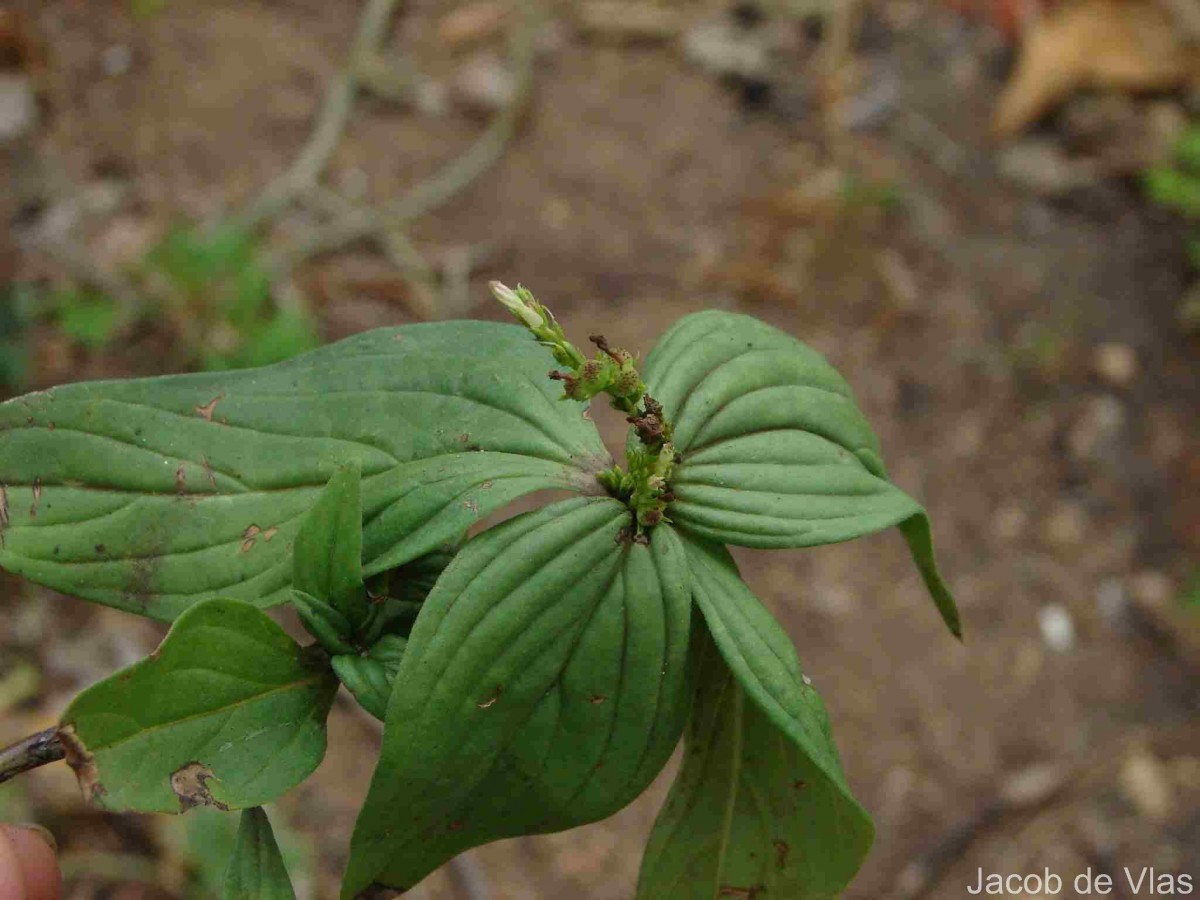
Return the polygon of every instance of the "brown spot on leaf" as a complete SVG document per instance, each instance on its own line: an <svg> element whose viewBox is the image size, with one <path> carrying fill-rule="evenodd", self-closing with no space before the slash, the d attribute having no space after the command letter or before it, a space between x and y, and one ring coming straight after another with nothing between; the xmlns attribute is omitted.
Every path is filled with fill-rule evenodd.
<svg viewBox="0 0 1200 900"><path fill-rule="evenodd" d="M201 466L207 477L213 490L216 491L217 487L214 471L206 456L201 456Z"/></svg>
<svg viewBox="0 0 1200 900"><path fill-rule="evenodd" d="M762 885L758 885L749 887L739 887L722 885L718 892L717 897L741 897L747 900L755 900L764 889Z"/></svg>
<svg viewBox="0 0 1200 900"><path fill-rule="evenodd" d="M480 485L481 489L489 489L493 487L494 482L491 480L486 480Z"/></svg>
<svg viewBox="0 0 1200 900"><path fill-rule="evenodd" d="M790 849L789 845L785 842L781 840L777 840L773 842L776 853L776 858L777 868L781 870L785 868L787 863L787 859Z"/></svg>
<svg viewBox="0 0 1200 900"><path fill-rule="evenodd" d="M181 812L197 806L211 806L224 811L228 811L228 806L213 797L207 782L215 778L211 770L199 762L193 761L176 770L170 777L171 788L180 800Z"/></svg>
<svg viewBox="0 0 1200 900"><path fill-rule="evenodd" d="M796 790L803 790L808 787L808 783L803 780L797 780L793 782L793 788Z"/></svg>
<svg viewBox="0 0 1200 900"><path fill-rule="evenodd" d="M239 552L246 553L254 547L257 537L262 533L262 529L256 524L252 524L245 529L242 536L243 540Z"/></svg>
<svg viewBox="0 0 1200 900"><path fill-rule="evenodd" d="M464 501L463 505L467 510L476 515L479 513L479 505L477 499L471 498Z"/></svg>
<svg viewBox="0 0 1200 900"><path fill-rule="evenodd" d="M269 542L278 532L279 530L277 526L271 526L262 532L262 537L265 542Z"/></svg>
<svg viewBox="0 0 1200 900"><path fill-rule="evenodd" d="M186 477L185 468L182 463L175 472L174 480L177 493L182 494L186 493Z"/></svg>
<svg viewBox="0 0 1200 900"><path fill-rule="evenodd" d="M207 405L194 407L194 411L201 417L207 421L212 422L215 409L217 405L226 395L220 394L211 400Z"/></svg>
<svg viewBox="0 0 1200 900"><path fill-rule="evenodd" d="M36 517L37 511L37 506L42 494L42 484L40 478L35 477L32 486L32 501L29 512L30 518Z"/></svg>
<svg viewBox="0 0 1200 900"><path fill-rule="evenodd" d="M74 771L85 799L98 805L106 790L99 780L99 774L93 756L78 737L73 724L68 723L60 728L57 734L59 741L63 747L66 761Z"/></svg>
<svg viewBox="0 0 1200 900"><path fill-rule="evenodd" d="M464 820L457 820L450 823L448 827L450 832L460 832L467 826Z"/></svg>
<svg viewBox="0 0 1200 900"><path fill-rule="evenodd" d="M131 563L131 577L129 585L129 597L139 602L144 610L149 600L157 591L157 578L163 562L162 557L158 555L161 551L161 545L157 543L153 546L152 555L133 559Z"/></svg>
<svg viewBox="0 0 1200 900"><path fill-rule="evenodd" d="M100 554L104 554L106 551L106 545L102 543L99 543L94 546L95 553Z"/></svg>
<svg viewBox="0 0 1200 900"><path fill-rule="evenodd" d="M9 523L9 519L7 493L6 487L0 483L0 546L3 546L5 540L4 536Z"/></svg>
<svg viewBox="0 0 1200 900"><path fill-rule="evenodd" d="M588 698L588 702L594 705L598 705L604 703L608 699L606 695L594 694Z"/></svg>
<svg viewBox="0 0 1200 900"><path fill-rule="evenodd" d="M503 688L501 685L497 685L493 695L489 698L483 701L477 703L477 707L481 709L487 709L497 702L503 692Z"/></svg>

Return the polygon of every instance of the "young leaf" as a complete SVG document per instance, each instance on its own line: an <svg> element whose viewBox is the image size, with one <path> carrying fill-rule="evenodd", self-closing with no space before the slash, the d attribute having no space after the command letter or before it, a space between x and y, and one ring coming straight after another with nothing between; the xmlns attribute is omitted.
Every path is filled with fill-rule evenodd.
<svg viewBox="0 0 1200 900"><path fill-rule="evenodd" d="M684 535L683 541L691 574L692 595L705 620L712 639L746 697L795 748L799 765L804 765L812 776L805 780L819 801L805 816L814 846L845 846L846 856L837 855L831 872L854 873L869 845L873 828L869 816L854 799L845 780L822 701L803 675L794 649L788 637L740 577L730 556L722 546Z"/></svg>
<svg viewBox="0 0 1200 900"><path fill-rule="evenodd" d="M292 590L292 601L302 623L309 634L316 638L323 648L332 654L344 654L357 652L352 640L355 630L349 620L334 606L301 590Z"/></svg>
<svg viewBox="0 0 1200 900"><path fill-rule="evenodd" d="M758 548L804 547L847 540L901 524L922 574L949 628L960 635L957 610L935 567L924 509L887 479L877 438L862 415L846 382L819 354L779 330L747 316L711 311L685 317L663 336L645 364L644 375L650 393L661 403L674 427L674 443L684 460L675 470L671 486L676 498L667 513L679 526L711 540Z"/></svg>
<svg viewBox="0 0 1200 900"><path fill-rule="evenodd" d="M252 807L243 811L234 852L227 868L222 893L222 900L295 900L295 895L267 815L261 807Z"/></svg>
<svg viewBox="0 0 1200 900"><path fill-rule="evenodd" d="M667 525L654 530L649 546L631 541L629 510L615 501L575 499L512 519L466 544L431 592L409 638L388 706L382 755L355 832L342 896L352 897L374 884L409 888L444 861L470 846L513 835L562 829L608 816L637 796L666 762L682 730L690 695L690 605L682 544Z"/></svg>
<svg viewBox="0 0 1200 900"><path fill-rule="evenodd" d="M180 812L199 804L235 810L268 802L300 782L317 767L325 752L325 719L338 685L327 666L314 664L291 638L263 612L242 601L218 599L199 603L177 619L161 646L148 658L82 692L63 714L60 736L86 796L109 811Z"/></svg>
<svg viewBox="0 0 1200 900"><path fill-rule="evenodd" d="M869 821L845 803L840 791L756 705L734 678L707 634L699 648L700 675L687 732L683 763L647 843L637 890L638 900L710 900L715 897L783 897L789 900L830 900L846 887L868 851L873 836Z"/></svg>
<svg viewBox="0 0 1200 900"><path fill-rule="evenodd" d="M367 589L372 602L372 612L367 626L360 638L363 644L374 645L381 636L388 634L408 635L422 604L440 575L459 550L461 543L455 542L393 569L380 573L368 582Z"/></svg>
<svg viewBox="0 0 1200 900"><path fill-rule="evenodd" d="M432 551L515 497L547 487L595 492L594 472L608 465L607 453L579 403L558 401L558 388L546 376L550 355L517 326L478 322L451 322L373 331L264 369L111 382L78 383L17 398L0 405L0 567L59 590L168 621L198 600L227 595L265 607L291 599L292 547L302 520L340 464L358 463L362 472L364 577Z"/></svg>
<svg viewBox="0 0 1200 900"><path fill-rule="evenodd" d="M327 604L338 613L348 629L341 637L349 640L366 622L368 608L362 578L362 531L361 474L356 463L338 468L303 520L296 538L293 553L293 588Z"/></svg>
<svg viewBox="0 0 1200 900"><path fill-rule="evenodd" d="M388 634L380 638L366 655L346 654L333 656L330 662L339 679L366 711L380 720L384 719L393 684L408 640L400 635Z"/></svg>

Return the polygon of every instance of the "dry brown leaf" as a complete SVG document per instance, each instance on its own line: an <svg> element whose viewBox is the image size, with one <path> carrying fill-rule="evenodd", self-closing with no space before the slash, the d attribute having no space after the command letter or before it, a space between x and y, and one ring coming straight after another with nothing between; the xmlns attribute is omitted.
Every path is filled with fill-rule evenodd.
<svg viewBox="0 0 1200 900"><path fill-rule="evenodd" d="M1034 25L1025 41L1016 70L1001 98L993 127L999 138L1016 135L1075 91L1087 87L1138 91L1170 89L1200 75L1200 61L1171 15L1155 3L1115 0L1086 0L1065 6Z"/></svg>

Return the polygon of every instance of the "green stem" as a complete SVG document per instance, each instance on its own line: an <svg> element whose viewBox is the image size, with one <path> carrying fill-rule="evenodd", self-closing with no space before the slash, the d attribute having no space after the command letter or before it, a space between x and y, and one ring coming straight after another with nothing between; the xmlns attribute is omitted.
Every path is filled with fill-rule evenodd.
<svg viewBox="0 0 1200 900"><path fill-rule="evenodd" d="M491 288L494 295L552 354L565 371L551 371L549 377L564 384L564 398L587 402L600 394L607 394L615 408L625 413L640 445L628 453L627 471L618 466L599 474L598 479L612 495L626 503L634 513L638 534L666 520L665 509L673 497L668 486L676 460L672 427L661 405L650 396L632 355L623 349L612 347L602 335L591 335L590 339L599 352L590 360L566 338L564 331L551 312L523 286L513 290L498 282L491 282Z"/></svg>

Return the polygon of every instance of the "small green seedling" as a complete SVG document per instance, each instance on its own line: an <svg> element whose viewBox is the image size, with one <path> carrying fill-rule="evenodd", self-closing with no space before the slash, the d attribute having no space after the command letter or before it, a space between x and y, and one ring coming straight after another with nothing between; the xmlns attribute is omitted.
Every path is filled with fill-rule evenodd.
<svg viewBox="0 0 1200 900"><path fill-rule="evenodd" d="M685 900L723 896L829 898L846 888L872 844L872 821L850 793L821 700L782 629L741 578L725 545L778 550L834 543L898 525L947 626L960 633L954 602L937 573L926 512L886 478L879 445L844 380L814 350L754 318L714 311L689 315L664 334L643 365L598 335L592 357L570 343L558 322L527 290L492 286L521 326L465 321L376 330L263 369L63 386L0 404L0 565L51 588L174 624L154 655L79 694L55 728L0 753L0 778L65 755L91 803L110 811L180 812L199 806L246 811L225 884L227 897L287 897L292 891L260 807L303 781L323 759L326 717L340 683L386 725L375 774L353 835L341 896L372 897L413 887L435 868L469 847L512 836L562 830L610 816L644 792L684 736L684 763L647 846L637 891L641 900ZM588 404L605 394L630 423L625 466L615 465L591 421ZM547 488L574 495L467 537L469 528L520 496ZM263 611L288 602L315 641L298 644Z"/></svg>
<svg viewBox="0 0 1200 900"><path fill-rule="evenodd" d="M1170 160L1147 171L1144 180L1149 197L1156 203L1183 216L1193 223L1200 222L1200 124L1194 124L1177 144ZM1196 285L1184 300L1179 310L1179 317L1184 327L1194 330L1200 325L1200 285ZM1194 268L1200 270L1200 229L1193 225L1186 239L1187 252Z"/></svg>
<svg viewBox="0 0 1200 900"><path fill-rule="evenodd" d="M178 226L147 254L142 264L145 277L157 283L156 295L163 297L177 330L203 370L219 370L267 365L314 348L318 344L315 320L305 309L276 308L271 299L271 275L260 260L259 248L253 236L232 224L222 224L208 231L195 226Z"/></svg>

